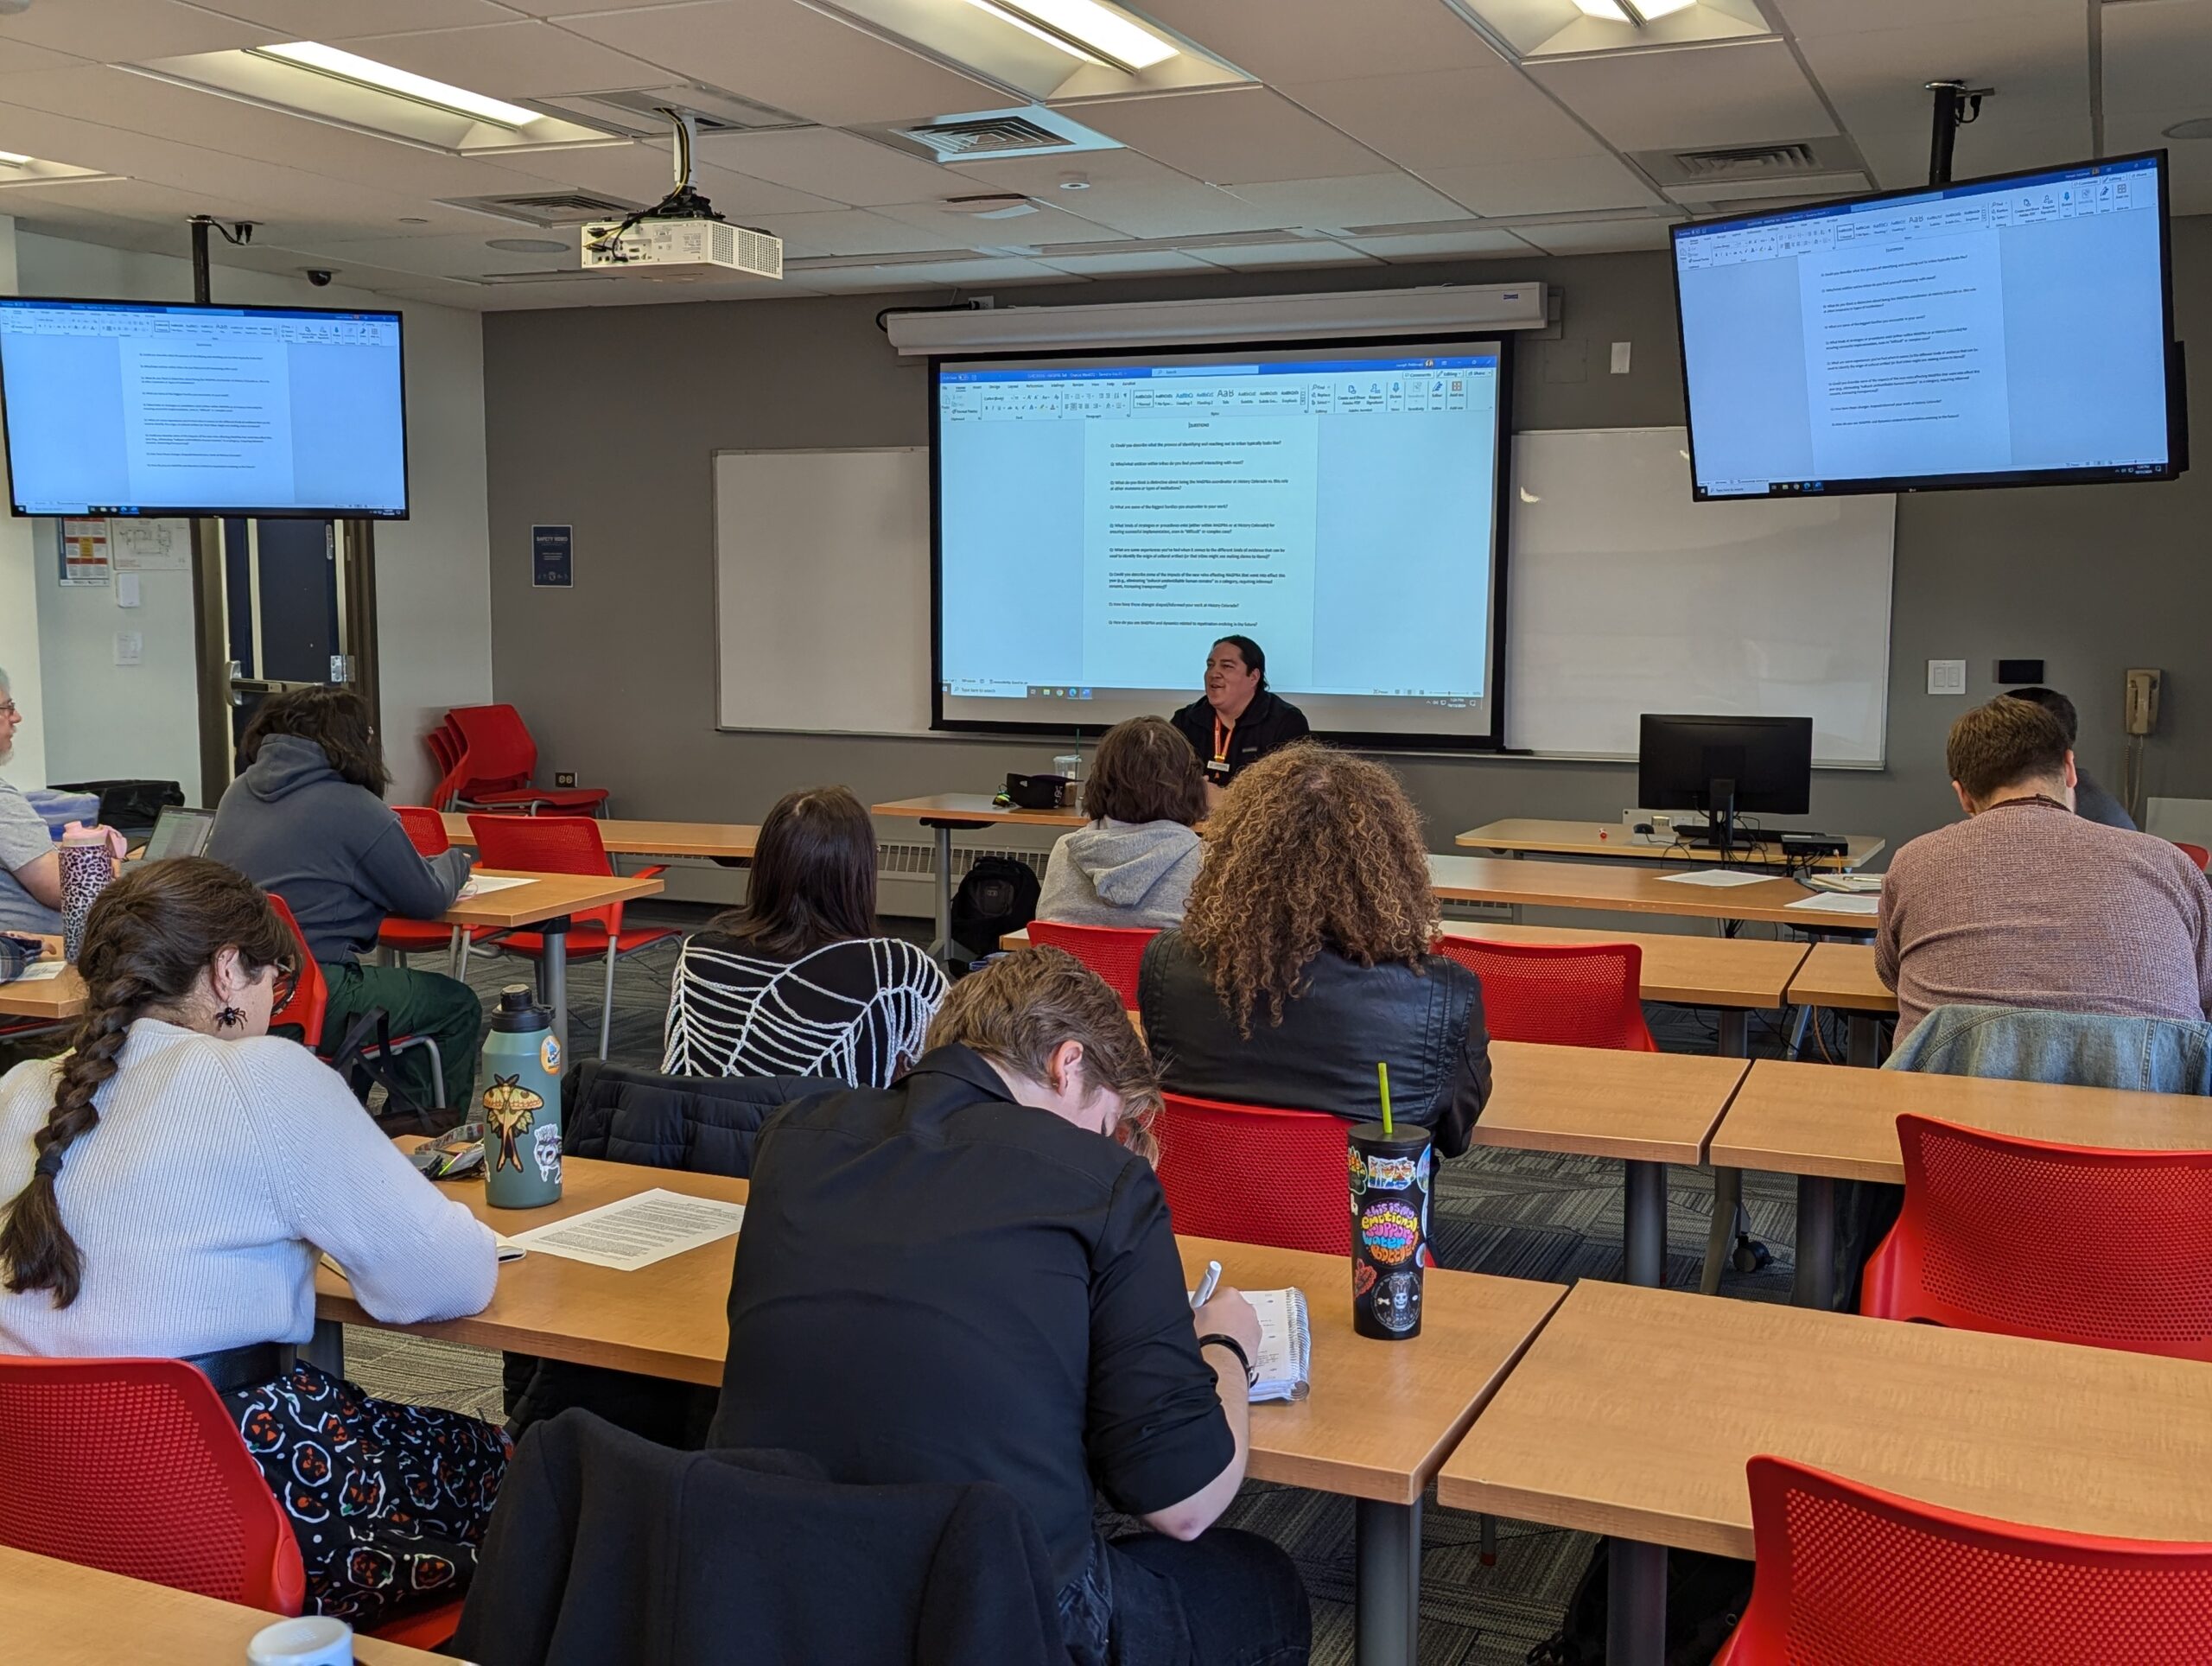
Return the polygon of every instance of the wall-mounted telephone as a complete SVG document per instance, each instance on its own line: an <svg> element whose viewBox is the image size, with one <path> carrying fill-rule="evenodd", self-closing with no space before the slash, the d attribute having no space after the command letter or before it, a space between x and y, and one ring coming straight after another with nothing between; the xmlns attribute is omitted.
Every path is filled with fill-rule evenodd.
<svg viewBox="0 0 2212 1666"><path fill-rule="evenodd" d="M2124 709L2125 729L2127 735L2139 737L2153 734L2158 725L2162 672L2155 669L2135 669L2126 672Z"/></svg>

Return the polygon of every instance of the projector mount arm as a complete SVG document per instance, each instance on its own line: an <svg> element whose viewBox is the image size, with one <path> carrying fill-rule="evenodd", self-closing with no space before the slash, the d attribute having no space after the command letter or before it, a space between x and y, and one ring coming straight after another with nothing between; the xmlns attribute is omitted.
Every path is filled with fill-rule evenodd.
<svg viewBox="0 0 2212 1666"><path fill-rule="evenodd" d="M1960 80L1941 80L1926 83L1923 89L1932 93L1934 101L1929 184L1936 187L1951 183L1956 130L1978 119L1983 98L1993 95L1994 88L1971 88Z"/></svg>
<svg viewBox="0 0 2212 1666"><path fill-rule="evenodd" d="M657 112L669 118L672 127L673 189L656 205L633 213L594 244L598 250L619 245L623 234L646 219L680 219L720 220L725 219L696 188L693 182L696 118L691 112L671 107L659 107Z"/></svg>

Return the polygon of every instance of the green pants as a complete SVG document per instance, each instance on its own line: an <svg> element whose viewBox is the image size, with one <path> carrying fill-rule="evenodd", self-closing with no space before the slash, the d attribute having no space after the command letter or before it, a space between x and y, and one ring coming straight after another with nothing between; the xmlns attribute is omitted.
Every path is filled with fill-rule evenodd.
<svg viewBox="0 0 2212 1666"><path fill-rule="evenodd" d="M323 1047L334 1048L359 1015L377 1008L388 1013L391 1036L427 1035L436 1043L444 1071L442 1083L432 1077L428 1048L409 1048L391 1062L398 1080L426 1107L466 1111L473 1105L483 1020L480 1000L468 985L439 974L373 964L323 963L330 997L323 1026Z"/></svg>

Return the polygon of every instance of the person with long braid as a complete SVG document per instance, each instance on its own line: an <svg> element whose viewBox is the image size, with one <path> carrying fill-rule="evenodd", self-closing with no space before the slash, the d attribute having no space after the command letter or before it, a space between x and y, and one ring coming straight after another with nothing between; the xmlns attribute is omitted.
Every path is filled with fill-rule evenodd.
<svg viewBox="0 0 2212 1666"><path fill-rule="evenodd" d="M0 1085L0 1352L73 1358L184 1358L214 1382L296 1529L313 1609L372 1629L414 1606L448 1600L467 1583L509 1452L501 1430L455 1413L378 1401L292 1356L312 1334L318 1251L346 1267L359 1302L381 1322L405 1325L473 1314L489 1302L497 1279L494 1236L415 1169L365 1115L340 1078L302 1046L267 1034L270 1012L293 974L294 940L254 884L219 862L195 856L134 866L94 903L79 963L90 1001L66 1056L18 1065Z"/></svg>

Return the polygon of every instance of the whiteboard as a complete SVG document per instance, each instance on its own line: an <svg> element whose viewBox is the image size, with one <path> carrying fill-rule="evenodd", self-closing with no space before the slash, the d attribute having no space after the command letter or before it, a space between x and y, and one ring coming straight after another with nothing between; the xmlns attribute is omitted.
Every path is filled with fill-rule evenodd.
<svg viewBox="0 0 2212 1666"><path fill-rule="evenodd" d="M1634 758L1642 712L1811 715L1816 764L1880 766L1885 754L1895 498L1885 495L1696 504L1691 497L1686 430L1664 428L1525 432L1516 436L1507 592L1506 742L1510 747L1574 757Z"/></svg>
<svg viewBox="0 0 2212 1666"><path fill-rule="evenodd" d="M931 714L931 485L926 447L863 449L723 452L714 455L718 726L724 728L913 734L928 733Z"/></svg>

